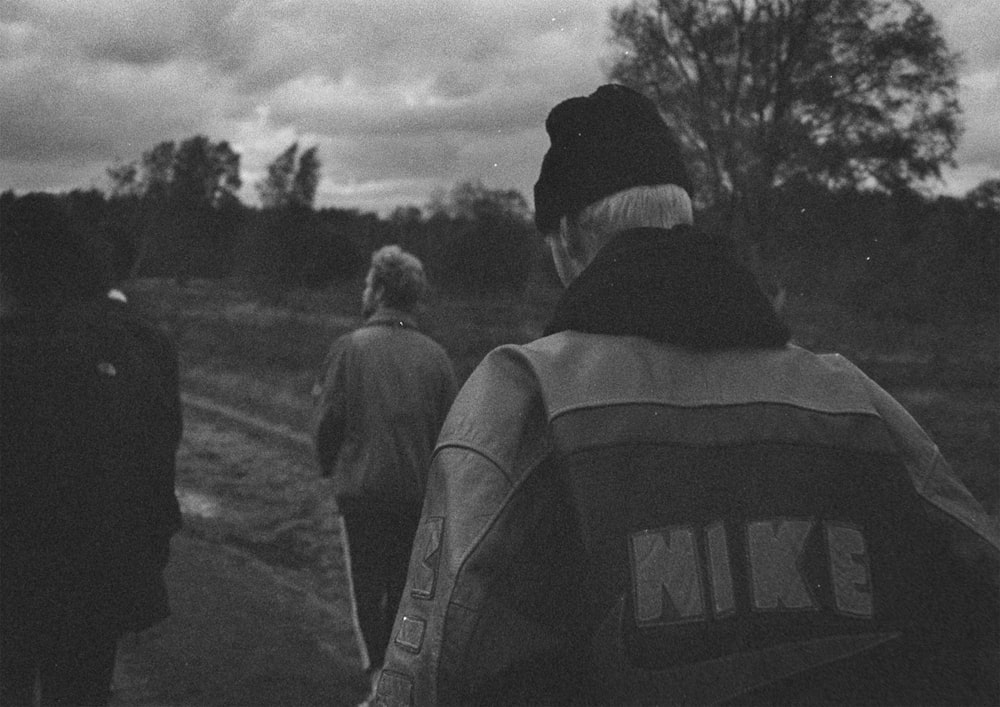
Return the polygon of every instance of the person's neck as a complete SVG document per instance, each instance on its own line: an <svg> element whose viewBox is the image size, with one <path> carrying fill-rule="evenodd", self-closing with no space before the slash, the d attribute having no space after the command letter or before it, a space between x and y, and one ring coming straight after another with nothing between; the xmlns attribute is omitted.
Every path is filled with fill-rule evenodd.
<svg viewBox="0 0 1000 707"><path fill-rule="evenodd" d="M399 321L405 325L412 326L416 326L417 323L415 314L413 312L398 308L391 307L380 302L371 314L365 320L369 322Z"/></svg>

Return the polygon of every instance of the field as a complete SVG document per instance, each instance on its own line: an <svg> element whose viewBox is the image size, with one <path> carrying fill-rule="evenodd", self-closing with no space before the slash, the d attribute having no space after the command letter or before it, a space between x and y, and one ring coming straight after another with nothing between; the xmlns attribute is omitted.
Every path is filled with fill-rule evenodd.
<svg viewBox="0 0 1000 707"><path fill-rule="evenodd" d="M315 537L301 529L303 513L308 515L313 471L306 441L309 428L312 385L331 340L359 323L360 282L351 281L320 291L303 290L266 294L254 293L232 283L196 279L182 286L165 280L143 280L129 287L131 300L170 333L179 348L184 394L237 410L277 430L274 443L289 444L289 436L298 440L294 469L280 470L257 459L251 460L204 421L213 411L188 407L189 421L178 481L193 500L200 493L223 499L243 522L222 523L219 514L203 531L252 548L269 562L300 567L315 553ZM836 307L792 295L785 311L796 342L814 351L838 351L852 360L899 399L929 432L962 479L993 515L1000 503L1000 400L997 387L1000 379L1000 324L996 316L956 317L945 324L914 324L869 320ZM451 355L463 380L488 350L502 343L527 341L540 335L559 292L536 285L522 297L498 296L473 299L441 294L432 298L421 318L425 328Z"/></svg>

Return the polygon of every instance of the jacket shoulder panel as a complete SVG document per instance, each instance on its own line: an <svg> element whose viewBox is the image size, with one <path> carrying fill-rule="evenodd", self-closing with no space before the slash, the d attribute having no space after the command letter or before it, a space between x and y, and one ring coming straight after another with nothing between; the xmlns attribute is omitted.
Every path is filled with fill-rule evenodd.
<svg viewBox="0 0 1000 707"><path fill-rule="evenodd" d="M439 436L438 449L451 446L465 447L474 450L495 464L513 485L520 474L536 465L549 451L545 409L541 394L541 388L534 371L518 346L504 346L491 351L477 367L458 393Z"/></svg>
<svg viewBox="0 0 1000 707"><path fill-rule="evenodd" d="M615 404L651 402L686 407L732 405L750 401L778 403L826 412L876 414L867 393L854 379L858 371L839 356L822 357L792 345L777 349L739 349L708 353L690 350L638 337L585 334L569 331L545 337L522 348L544 386L544 393L550 417L578 408Z"/></svg>
<svg viewBox="0 0 1000 707"><path fill-rule="evenodd" d="M694 352L636 337L620 337L564 332L541 339L521 349L540 382L550 421L568 414L612 408L651 406L670 411L677 418L691 421L694 415L736 414L740 407L752 406L763 413L753 424L772 422L771 429L778 436L809 434L810 425L799 424L793 431L783 419L782 407L799 410L790 418L799 422L822 421L810 439L889 452L900 457L915 493L971 532L994 554L1000 555L1000 523L989 516L953 472L936 445L903 406L849 360L838 354L815 354L793 345L771 350L739 350L710 353ZM827 430L840 430L839 441L828 435ZM730 434L731 428L716 428Z"/></svg>

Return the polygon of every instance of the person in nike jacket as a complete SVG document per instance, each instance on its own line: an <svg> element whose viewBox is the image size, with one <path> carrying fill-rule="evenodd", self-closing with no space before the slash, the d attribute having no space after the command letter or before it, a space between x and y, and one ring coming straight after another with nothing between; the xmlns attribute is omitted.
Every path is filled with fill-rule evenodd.
<svg viewBox="0 0 1000 707"><path fill-rule="evenodd" d="M535 190L536 219L566 289L545 336L529 344L502 346L489 353L462 388L438 438L407 580L375 699L381 705L512 704L993 704L997 698L997 524L962 485L925 432L893 398L841 355L815 355L795 345L753 276L719 240L692 227L691 185L676 142L651 101L624 86L610 85L555 106L545 124L551 141Z"/></svg>

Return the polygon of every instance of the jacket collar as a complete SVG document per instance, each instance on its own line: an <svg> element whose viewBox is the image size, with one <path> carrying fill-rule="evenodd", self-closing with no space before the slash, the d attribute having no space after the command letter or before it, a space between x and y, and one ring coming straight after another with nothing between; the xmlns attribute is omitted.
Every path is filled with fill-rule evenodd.
<svg viewBox="0 0 1000 707"><path fill-rule="evenodd" d="M404 328L419 329L415 316L411 313L401 310L389 307L379 306L373 314L365 321L364 326L390 326Z"/></svg>
<svg viewBox="0 0 1000 707"><path fill-rule="evenodd" d="M646 228L623 231L604 247L583 272L570 285L559 302L545 334L566 330L603 334L639 336L688 348L707 350L742 348L780 348L790 340L789 329L776 316L772 306L750 271L740 265L713 239L689 226L678 226L670 230Z"/></svg>

